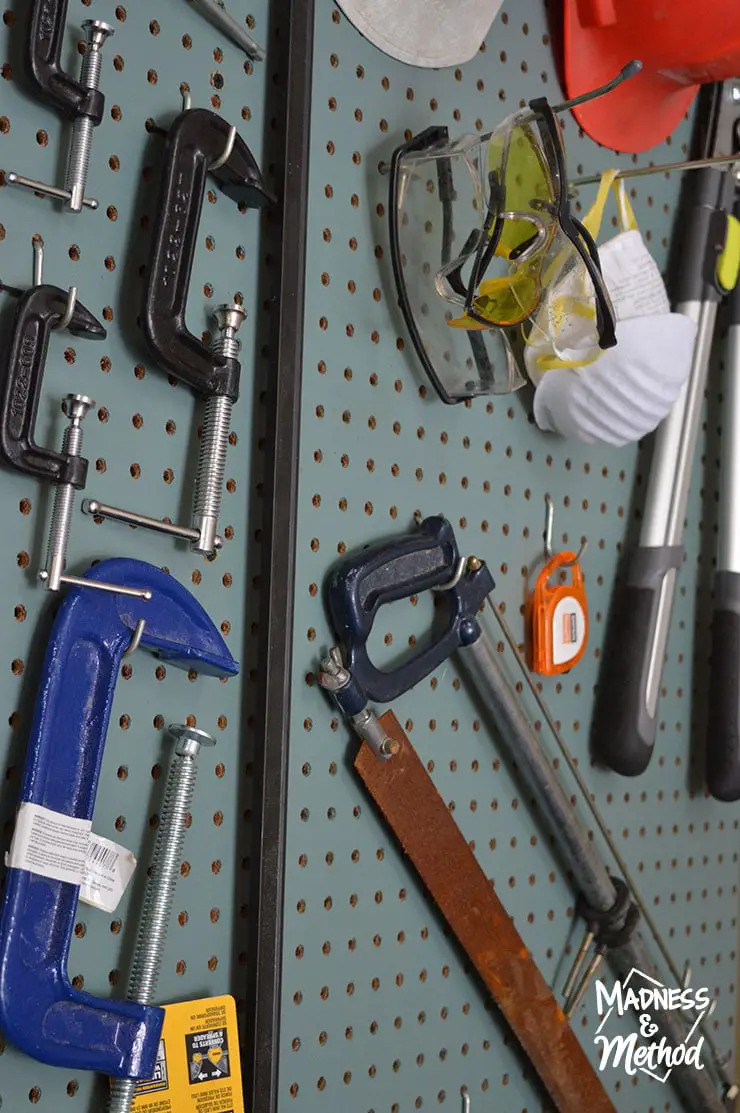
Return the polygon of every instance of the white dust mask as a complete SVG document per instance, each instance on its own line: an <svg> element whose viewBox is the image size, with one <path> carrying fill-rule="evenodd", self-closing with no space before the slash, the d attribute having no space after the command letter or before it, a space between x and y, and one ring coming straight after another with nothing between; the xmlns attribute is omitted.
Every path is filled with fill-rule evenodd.
<svg viewBox="0 0 740 1113"><path fill-rule="evenodd" d="M576 285L585 281L585 267L554 278L548 287L536 321L525 346L525 364L535 386L534 414L538 427L581 442L621 445L638 440L653 430L669 412L690 372L696 325L684 315L671 313L662 277L639 232L621 180L614 185L619 207L620 233L599 248L603 276L615 310L617 346L603 352L599 347L594 315L569 311L582 291ZM616 170L603 175L598 198L583 223L595 238Z"/></svg>

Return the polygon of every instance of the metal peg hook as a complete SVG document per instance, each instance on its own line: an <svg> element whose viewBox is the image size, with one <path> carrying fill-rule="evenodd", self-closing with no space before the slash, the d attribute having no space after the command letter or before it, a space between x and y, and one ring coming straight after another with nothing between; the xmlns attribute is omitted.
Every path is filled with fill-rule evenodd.
<svg viewBox="0 0 740 1113"><path fill-rule="evenodd" d="M463 1113L471 1113L471 1101L469 1092L467 1087L463 1087L462 1092L463 1109Z"/></svg>
<svg viewBox="0 0 740 1113"><path fill-rule="evenodd" d="M550 494L545 494L546 508L546 519L545 530L543 534L546 561L549 561L553 557L552 540L554 517L554 506ZM574 559L562 563L561 567L565 568L574 566L580 562L586 551L588 546L588 541L584 539L578 552Z"/></svg>
<svg viewBox="0 0 740 1113"><path fill-rule="evenodd" d="M209 170L214 171L219 169L226 164L232 154L237 133L236 126L232 125L230 129L224 150L221 156L210 164Z"/></svg>
<svg viewBox="0 0 740 1113"><path fill-rule="evenodd" d="M73 317L77 299L77 286L69 286L67 305L64 313L54 327L57 330L63 330L69 327Z"/></svg>
<svg viewBox="0 0 740 1113"><path fill-rule="evenodd" d="M553 112L560 114L582 104L598 99L612 91L624 82L637 75L643 69L643 64L640 60L634 59L621 68L614 78L603 85L580 95L565 101L558 105L552 106Z"/></svg>
<svg viewBox="0 0 740 1113"><path fill-rule="evenodd" d="M43 282L44 254L44 239L37 234L32 237L33 257L33 287L40 286Z"/></svg>
<svg viewBox="0 0 740 1113"><path fill-rule="evenodd" d="M145 628L146 622L144 618L138 620L129 645L123 654L124 659L134 654L138 648Z"/></svg>
<svg viewBox="0 0 740 1113"><path fill-rule="evenodd" d="M440 585L433 587L432 590L436 592L441 593L451 590L456 587L464 575L468 561L468 557L459 557L455 571L450 580Z"/></svg>

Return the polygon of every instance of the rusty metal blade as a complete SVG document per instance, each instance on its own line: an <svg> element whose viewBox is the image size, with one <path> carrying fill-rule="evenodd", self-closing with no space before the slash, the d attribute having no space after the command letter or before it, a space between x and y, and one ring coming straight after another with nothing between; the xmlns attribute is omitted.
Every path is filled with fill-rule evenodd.
<svg viewBox="0 0 740 1113"><path fill-rule="evenodd" d="M380 758L364 743L356 756L355 768L511 1028L560 1113L616 1113L613 1104L545 980L398 721L390 710L379 720L390 738L400 747L387 761Z"/></svg>

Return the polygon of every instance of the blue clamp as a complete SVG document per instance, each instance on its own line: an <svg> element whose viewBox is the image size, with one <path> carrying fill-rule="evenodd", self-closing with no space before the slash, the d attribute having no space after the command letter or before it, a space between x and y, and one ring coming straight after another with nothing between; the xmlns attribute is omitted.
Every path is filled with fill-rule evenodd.
<svg viewBox="0 0 740 1113"><path fill-rule="evenodd" d="M91 589L71 589L65 596L51 630L28 746L22 800L77 818L91 820L117 677L139 620L146 621L139 645L175 666L217 676L235 675L239 669L218 631L196 599L172 577L144 561L116 558L99 563L86 574L90 580L151 590L150 602ZM67 962L76 915L79 887L15 868L8 869L0 928L0 1028L17 1047L39 1061L72 1070L84 1069L124 1078L152 1077L164 1018L163 1009L122 1001L99 999L71 987L67 974Z"/></svg>
<svg viewBox="0 0 740 1113"><path fill-rule="evenodd" d="M475 640L479 632L476 615L494 586L494 581L485 563L477 561L458 578L459 553L452 525L442 517L429 517L411 534L364 549L335 566L327 581L328 604L334 628L344 647L346 664L354 684L367 699L387 704L414 686L436 669L462 645ZM447 606L446 620L441 630L433 632L428 644L390 671L377 668L368 657L367 644L377 614L382 605L417 594L436 587ZM352 706L362 698L357 693Z"/></svg>

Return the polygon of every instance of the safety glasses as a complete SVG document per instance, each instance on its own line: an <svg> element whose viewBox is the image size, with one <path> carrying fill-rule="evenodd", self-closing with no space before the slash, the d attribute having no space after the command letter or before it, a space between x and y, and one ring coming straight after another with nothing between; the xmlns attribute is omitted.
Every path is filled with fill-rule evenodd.
<svg viewBox="0 0 740 1113"><path fill-rule="evenodd" d="M460 172L458 159L449 157L449 135L446 127L432 127L400 146L393 154L390 169L389 225L392 264L400 306L411 341L428 379L444 403L455 403L483 394L509 393L524 384L506 332L486 325L485 329L461 330L449 327L455 313L437 289L437 273L452 260L454 246L463 218L469 229L471 208L481 204L480 192L475 185L475 173Z"/></svg>
<svg viewBox="0 0 740 1113"><path fill-rule="evenodd" d="M464 315L450 322L456 327L512 327L533 318L541 300L543 286L555 276L577 267L583 268L578 299L582 312L594 314L600 349L606 349L616 344L614 311L602 275L597 248L586 228L571 214L568 198L564 148L560 124L551 106L543 97L530 102L529 109L510 117L488 137L488 175L487 212L471 261L463 254L439 272L439 293L448 300L463 303ZM466 267L470 278L465 282Z"/></svg>
<svg viewBox="0 0 740 1113"><path fill-rule="evenodd" d="M541 98L485 136L467 136L450 143L447 128L430 128L395 150L390 167L390 217L391 254L401 310L417 353L432 384L444 402L456 402L481 394L510 392L523 384L514 354L528 330L544 327L537 319L543 291L553 278L573 270L576 310L593 317L601 348L616 343L614 315L593 239L570 212L563 140L556 113L606 92L640 69L640 63L630 63L614 80L601 89L554 108Z"/></svg>

